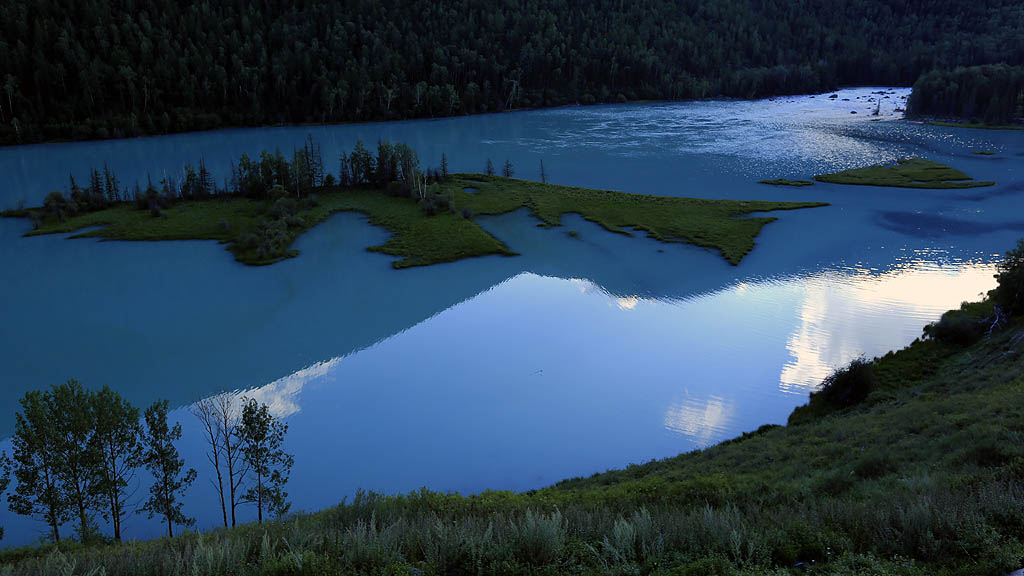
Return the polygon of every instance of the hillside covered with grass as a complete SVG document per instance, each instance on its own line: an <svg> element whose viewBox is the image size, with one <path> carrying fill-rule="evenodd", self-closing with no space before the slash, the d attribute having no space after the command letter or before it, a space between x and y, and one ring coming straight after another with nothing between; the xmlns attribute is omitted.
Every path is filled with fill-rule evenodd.
<svg viewBox="0 0 1024 576"><path fill-rule="evenodd" d="M830 376L806 406L796 409L787 426L767 426L704 450L578 479L528 493L490 492L469 496L422 491L396 497L362 493L335 508L312 514L295 514L285 521L140 543L84 547L72 543L0 552L0 575L32 574L357 574L380 575L432 574L729 575L900 575L904 576L1003 575L1024 566L1024 326L1019 314L1024 310L1024 240L1000 266L999 286L986 301L949 312L907 348L870 361L859 360Z"/></svg>

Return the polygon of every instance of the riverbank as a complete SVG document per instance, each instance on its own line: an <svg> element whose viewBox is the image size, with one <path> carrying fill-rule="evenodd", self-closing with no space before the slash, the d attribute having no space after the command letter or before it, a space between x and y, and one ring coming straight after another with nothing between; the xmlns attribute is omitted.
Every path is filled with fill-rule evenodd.
<svg viewBox="0 0 1024 576"><path fill-rule="evenodd" d="M102 567L108 575L144 573L166 565L166 573L247 574L397 574L420 573L733 575L836 574L963 575L1008 573L1024 563L1024 458L1020 438L1024 416L1017 408L1024 385L1020 370L1024 349L1024 325L1019 321L970 346L925 339L869 363L876 386L863 402L847 407L823 404L824 395L812 396L811 408L797 409L788 426L768 426L709 448L524 493L487 492L467 497L426 491L391 497L360 493L353 501L319 513L294 515L285 522L181 536L177 539L98 547L26 548L0 553L9 575L44 573L58 566L73 565L85 572ZM959 315L973 318L991 314L991 304L966 306Z"/></svg>
<svg viewBox="0 0 1024 576"><path fill-rule="evenodd" d="M2 216L34 219L38 226L27 235L82 232L72 238L96 237L106 240L150 241L200 239L224 242L240 263L265 266L299 254L290 247L298 237L336 212L355 211L368 215L371 224L387 229L392 235L387 242L367 249L395 256L394 268L429 265L485 255L515 255L514 249L481 228L473 219L480 215L498 215L527 207L543 227L559 226L562 214L577 213L612 232L630 235L638 231L662 242L682 242L718 251L734 266L752 249L760 229L777 218L761 216L749 217L752 213L819 207L824 203L711 200L656 196L562 186L479 174L458 174L430 188L429 196L419 202L404 196L393 196L372 188L320 187L298 200L282 199L272 203L236 197L186 201L155 213L126 203L61 219L50 214L42 207L1 212Z"/></svg>

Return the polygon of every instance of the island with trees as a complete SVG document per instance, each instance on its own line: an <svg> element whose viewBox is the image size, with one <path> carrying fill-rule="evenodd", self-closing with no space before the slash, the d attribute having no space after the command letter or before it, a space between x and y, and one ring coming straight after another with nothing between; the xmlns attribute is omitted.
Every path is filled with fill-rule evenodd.
<svg viewBox="0 0 1024 576"><path fill-rule="evenodd" d="M515 255L514 250L482 228L474 219L479 216L505 214L525 207L546 227L559 226L562 214L577 213L610 231L627 235L639 231L661 242L683 242L719 251L734 266L751 250L761 229L776 218L753 213L826 206L822 203L715 200L657 196L588 189L514 179L514 166L506 159L501 177L494 174L490 160L484 174L449 174L445 157L438 168L422 169L415 151L403 143L379 142L374 155L361 143L340 158L338 177L326 170L318 146L311 140L288 161L280 152L265 152L257 159L241 156L226 187L217 188L202 161L197 170L186 165L182 179L165 178L124 190L110 169L92 171L88 186L81 187L72 179L69 192L52 191L41 207L7 210L0 216L30 218L36 225L29 235L76 232L88 228L76 237L96 237L112 240L162 240L209 239L226 243L239 262L256 265L270 264L298 254L289 247L299 235L340 210L366 213L371 224L381 226L393 234L386 243L368 249L397 257L394 268L428 265L485 255Z"/></svg>

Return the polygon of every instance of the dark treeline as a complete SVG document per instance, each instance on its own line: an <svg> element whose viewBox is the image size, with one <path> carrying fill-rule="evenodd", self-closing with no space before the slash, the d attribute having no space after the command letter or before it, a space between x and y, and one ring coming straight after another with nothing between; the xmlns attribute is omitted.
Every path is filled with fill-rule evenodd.
<svg viewBox="0 0 1024 576"><path fill-rule="evenodd" d="M114 0L14 0L0 5L0 143L116 137L190 130L229 125L376 120L498 111L514 108L641 99L681 99L720 96L748 97L829 90L840 84L912 84L923 72L965 65L1024 62L1024 12L1016 0L885 2L881 0L646 0L642 2L541 0L514 2L496 0L436 2L426 0L240 3L221 0L190 2Z"/></svg>
<svg viewBox="0 0 1024 576"><path fill-rule="evenodd" d="M430 216L453 208L449 197L428 193L429 186L449 179L447 158L443 153L439 166L422 168L417 153L405 143L378 142L374 153L359 140L351 153L343 153L338 160L337 177L325 163L320 146L310 137L302 148L294 149L290 158L279 150L262 152L254 159L243 153L237 162L232 163L229 176L219 186L201 158L197 168L187 162L180 171L164 174L156 181L148 176L145 183L136 182L130 187L123 185L114 171L105 166L102 170L91 169L87 185L80 185L71 174L67 190L49 192L40 208L21 207L10 212L32 219L37 229L46 222L64 221L74 216L130 203L156 217L164 216L164 211L182 201L241 198L259 201L262 206L259 223L254 228L240 233L232 249L248 261L267 263L285 256L294 231L307 226L300 213L319 206L319 197L313 192L322 187L375 188L390 196L409 197L418 202L424 213ZM511 162L506 162L504 174L510 177L512 172ZM230 224L222 222L226 233Z"/></svg>
<svg viewBox="0 0 1024 576"><path fill-rule="evenodd" d="M1024 116L1024 66L986 65L966 68L960 67L950 71L936 71L925 74L914 85L912 93L908 101L907 114L914 117L928 116L954 118L970 122L993 124L1008 124L1020 121Z"/></svg>
<svg viewBox="0 0 1024 576"><path fill-rule="evenodd" d="M106 386L96 392L85 388L74 379L46 390L29 392L21 399L12 439L13 453L0 455L0 497L6 492L13 475L14 487L7 500L10 511L39 519L48 526L48 540L60 543L64 525L72 522L78 541L123 540L123 520L133 512L159 518L172 538L177 527L194 525L194 520L183 512L183 497L198 475L194 469L187 468L175 445L182 436L181 424L168 422L170 407L166 401L157 401L140 414L140 410ZM239 405L231 395L201 402L197 406L219 405L221 421L232 424L212 445L212 453L220 454L225 441L232 452L232 504L253 503L258 507L260 523L266 510L279 517L288 511L287 494L283 489L289 478L293 458L280 448L288 427L271 414L266 405L244 397ZM145 468L151 481L145 499L135 498L140 482L137 472ZM97 515L109 524L112 534L104 536L96 521ZM241 492L246 481L251 487Z"/></svg>

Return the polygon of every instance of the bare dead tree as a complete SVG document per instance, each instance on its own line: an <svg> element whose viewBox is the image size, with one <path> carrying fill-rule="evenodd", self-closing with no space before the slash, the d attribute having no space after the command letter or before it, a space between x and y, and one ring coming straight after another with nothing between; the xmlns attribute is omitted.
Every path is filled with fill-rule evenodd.
<svg viewBox="0 0 1024 576"><path fill-rule="evenodd" d="M227 472L228 488L228 497L227 502L230 513L232 527L236 526L236 510L241 498L240 490L249 470L242 451L239 433L241 425L241 408L233 394L221 394L215 398L216 412L222 431L225 463Z"/></svg>
<svg viewBox="0 0 1024 576"><path fill-rule="evenodd" d="M205 398L195 403L190 410L200 422L203 433L210 447L206 456L215 469L216 481L211 481L218 494L222 511L224 526L228 528L228 522L223 475L221 465L221 461L224 450L223 430L217 409L217 402L212 398Z"/></svg>

